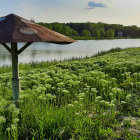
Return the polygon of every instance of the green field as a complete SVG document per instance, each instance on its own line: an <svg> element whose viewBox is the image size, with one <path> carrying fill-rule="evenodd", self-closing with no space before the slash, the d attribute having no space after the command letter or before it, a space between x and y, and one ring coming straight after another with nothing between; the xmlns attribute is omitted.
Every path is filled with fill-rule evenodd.
<svg viewBox="0 0 140 140"><path fill-rule="evenodd" d="M108 52L103 52L93 57L82 59L76 59L60 62L47 62L27 64L28 65L20 64L21 95L19 101L19 109L16 108L12 101L11 72L11 67L6 67L0 68L0 140L71 140L114 140L136 140L140 139L140 48L132 48L123 50L119 49L111 50Z"/></svg>

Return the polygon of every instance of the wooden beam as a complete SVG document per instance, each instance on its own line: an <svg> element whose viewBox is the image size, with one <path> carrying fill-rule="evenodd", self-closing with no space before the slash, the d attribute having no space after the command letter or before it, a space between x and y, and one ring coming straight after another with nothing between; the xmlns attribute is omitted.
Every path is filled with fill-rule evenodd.
<svg viewBox="0 0 140 140"><path fill-rule="evenodd" d="M21 49L18 50L18 55L22 52L29 46L34 42L28 42L28 43L24 45Z"/></svg>
<svg viewBox="0 0 140 140"><path fill-rule="evenodd" d="M4 43L0 43L8 50L11 54L11 49L8 47L9 46Z"/></svg>
<svg viewBox="0 0 140 140"><path fill-rule="evenodd" d="M16 42L12 43L11 44L11 49L12 63L12 83L13 95L13 99L15 102L15 104L18 108L18 100L20 88L19 83L19 74L18 69L19 71L18 64L18 47Z"/></svg>

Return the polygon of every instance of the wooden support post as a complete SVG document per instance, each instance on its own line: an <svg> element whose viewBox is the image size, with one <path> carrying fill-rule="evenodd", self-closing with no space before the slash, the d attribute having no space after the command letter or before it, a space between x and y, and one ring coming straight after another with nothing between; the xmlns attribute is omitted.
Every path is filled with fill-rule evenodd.
<svg viewBox="0 0 140 140"><path fill-rule="evenodd" d="M13 100L14 100L17 107L18 101L20 87L19 89L19 76L18 69L19 71L18 64L18 48L17 43L14 42L14 44L12 41L11 45L11 49L12 63L12 86L13 90L12 88L13 92Z"/></svg>
<svg viewBox="0 0 140 140"><path fill-rule="evenodd" d="M11 49L4 43L0 43L11 53L12 59L12 82L13 98L14 102L15 100L15 104L18 108L18 100L20 92L19 76L18 69L19 71L18 64L18 55L25 50L28 46L32 44L32 42L29 42L23 46L19 51L18 49L17 42L12 42L11 45Z"/></svg>

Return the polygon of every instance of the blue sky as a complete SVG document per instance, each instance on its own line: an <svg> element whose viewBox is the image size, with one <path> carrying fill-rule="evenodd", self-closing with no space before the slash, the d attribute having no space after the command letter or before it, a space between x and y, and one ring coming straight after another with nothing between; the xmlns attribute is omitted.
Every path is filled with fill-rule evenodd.
<svg viewBox="0 0 140 140"><path fill-rule="evenodd" d="M127 25L136 25L140 26L140 15L139 17L140 9L140 0L0 0L0 16L4 16L10 13L14 13L28 19L34 18L33 19L38 22L40 21L47 22L100 22L111 23Z"/></svg>

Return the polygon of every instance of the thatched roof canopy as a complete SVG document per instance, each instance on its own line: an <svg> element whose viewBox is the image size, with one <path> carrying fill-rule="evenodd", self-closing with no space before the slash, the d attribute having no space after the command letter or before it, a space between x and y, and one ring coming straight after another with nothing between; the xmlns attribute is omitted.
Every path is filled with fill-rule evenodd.
<svg viewBox="0 0 140 140"><path fill-rule="evenodd" d="M20 42L47 42L59 44L67 44L75 42L76 41L72 39L60 34L49 29L34 23L30 21L18 16L14 14L10 14L8 15L0 18L0 43Z"/></svg>

